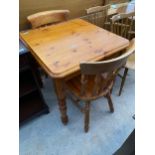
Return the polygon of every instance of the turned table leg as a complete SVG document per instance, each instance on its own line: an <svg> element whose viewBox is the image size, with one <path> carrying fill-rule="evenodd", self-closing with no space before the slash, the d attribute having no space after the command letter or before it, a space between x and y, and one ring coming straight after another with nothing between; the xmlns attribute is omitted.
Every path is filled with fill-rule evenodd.
<svg viewBox="0 0 155 155"><path fill-rule="evenodd" d="M59 108L61 115L61 120L64 125L66 125L68 122L67 109L66 102L66 98L64 90L63 80L61 79L54 79L54 81L55 91L57 96Z"/></svg>

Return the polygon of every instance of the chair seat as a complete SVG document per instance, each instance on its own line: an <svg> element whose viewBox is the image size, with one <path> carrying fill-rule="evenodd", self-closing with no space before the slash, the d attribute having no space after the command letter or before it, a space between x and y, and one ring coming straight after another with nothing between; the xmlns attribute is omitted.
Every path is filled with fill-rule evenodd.
<svg viewBox="0 0 155 155"><path fill-rule="evenodd" d="M135 54L132 54L128 59L126 65L127 68L132 69L134 70L135 68Z"/></svg>
<svg viewBox="0 0 155 155"><path fill-rule="evenodd" d="M102 92L101 90L101 93L95 96L92 95L95 83L94 80L95 82L94 77L96 76L90 76L86 89L87 90L85 95L82 95L81 92L81 86L82 88L81 80L81 76L82 75L78 76L66 82L66 85L70 93L76 97L81 100L91 100L95 99L99 97L106 96L108 92L109 93L111 90L113 85L113 81L110 81L110 85L108 82L108 88L105 84L105 89L104 87ZM104 81L104 76L106 75L103 75L103 79Z"/></svg>

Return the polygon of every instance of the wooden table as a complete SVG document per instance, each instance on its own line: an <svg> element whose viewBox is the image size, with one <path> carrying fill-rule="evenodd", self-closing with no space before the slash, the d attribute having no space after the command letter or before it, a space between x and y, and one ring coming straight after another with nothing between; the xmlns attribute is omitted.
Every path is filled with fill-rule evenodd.
<svg viewBox="0 0 155 155"><path fill-rule="evenodd" d="M71 78L77 74L79 74L80 70L79 63L82 61L96 61L101 60L112 55L113 54L117 53L121 50L126 48L129 44L128 40L114 34L96 26L85 21L81 19L75 19L69 21L58 24L36 29L23 32L20 33L20 37L25 43L28 47L33 55L45 71L54 79L55 89L57 95L61 117L62 122L65 124L68 122L66 102L65 101L65 96L63 84L64 80Z"/></svg>
<svg viewBox="0 0 155 155"><path fill-rule="evenodd" d="M123 3L114 5L116 6L116 8L112 8L112 6L108 11L108 15L112 15L122 13L128 13L136 11L135 10L135 3L134 2L131 2L127 3Z"/></svg>

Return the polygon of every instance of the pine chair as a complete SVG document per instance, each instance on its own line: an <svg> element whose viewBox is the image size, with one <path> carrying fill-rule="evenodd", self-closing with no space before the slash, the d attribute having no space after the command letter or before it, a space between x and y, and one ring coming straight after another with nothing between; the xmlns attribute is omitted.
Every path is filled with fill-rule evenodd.
<svg viewBox="0 0 155 155"><path fill-rule="evenodd" d="M116 76L120 68L126 64L127 58L134 52L129 50L128 52L116 58L99 62L84 62L80 63L80 65L81 75L74 78L66 82L65 81L66 90L67 94L69 94L73 100L75 104L84 114L84 131L88 133L89 125L89 121L90 105L91 101L103 96L108 99L108 103L110 110L110 112L114 112L114 109L111 97L111 92L114 82ZM84 107L83 109L79 104L80 99L81 100L85 102Z"/></svg>
<svg viewBox="0 0 155 155"><path fill-rule="evenodd" d="M111 31L116 34L121 36L130 40L134 34L134 26L135 18L134 20L135 12L130 12L132 13L124 14L120 14L114 15L111 19ZM123 76L119 74L119 77L123 78L122 79L120 88L119 92L119 96L120 96L125 82L128 71L128 69L134 69L135 59L135 54L133 53L129 58L127 62L125 68L124 66L124 71ZM127 50L131 50L131 48L134 52L135 50L135 39L133 38L130 44L130 45Z"/></svg>
<svg viewBox="0 0 155 155"><path fill-rule="evenodd" d="M66 21L68 16L70 12L69 10L50 10L52 11L47 11L36 13L27 17L27 20L31 23L32 29L34 29L45 25L61 22Z"/></svg>
<svg viewBox="0 0 155 155"><path fill-rule="evenodd" d="M105 0L105 4L121 4L129 2L131 0Z"/></svg>
<svg viewBox="0 0 155 155"><path fill-rule="evenodd" d="M135 68L135 52L134 54L135 48L135 39L132 39L130 42L130 44L128 48L127 47L126 52L131 51L133 51L133 55L132 53L127 60L127 62L124 68L124 72L122 77L120 74L119 75L122 79L120 88L119 92L119 96L120 96L125 82L128 71L130 69L134 70Z"/></svg>
<svg viewBox="0 0 155 155"><path fill-rule="evenodd" d="M134 32L134 26L135 16L135 12L130 12L132 13L126 13L128 14L125 13L119 14L112 16L111 21L111 32L115 33L116 34L121 36L130 40L131 38L131 36Z"/></svg>
<svg viewBox="0 0 155 155"><path fill-rule="evenodd" d="M110 5L107 5L103 6L99 6L93 7L86 9L87 16L86 17L88 21L100 27L105 28L106 28L107 25L111 25L109 24L111 23L107 22L108 9L110 8Z"/></svg>

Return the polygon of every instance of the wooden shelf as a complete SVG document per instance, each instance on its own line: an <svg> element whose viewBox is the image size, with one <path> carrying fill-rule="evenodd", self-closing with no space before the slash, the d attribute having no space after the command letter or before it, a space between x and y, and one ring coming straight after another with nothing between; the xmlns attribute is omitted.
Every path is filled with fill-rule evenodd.
<svg viewBox="0 0 155 155"><path fill-rule="evenodd" d="M42 83L40 75L38 71L37 67L34 62L35 62L32 56L29 51L25 49L23 44L20 41L19 58L19 100L19 120L20 126L24 124L26 122L30 120L35 117L44 113L48 113L49 112L48 107L45 103L44 99L41 92L40 87Z"/></svg>
<svg viewBox="0 0 155 155"><path fill-rule="evenodd" d="M40 96L38 91L36 91L28 95L23 97L24 98L20 98L19 103L19 116L20 120L19 120L21 124L23 121L27 121L26 120L31 118L32 117L41 113L44 111L44 112L48 113L48 110L47 105L46 107L44 103L43 105L43 101L41 97Z"/></svg>
<svg viewBox="0 0 155 155"><path fill-rule="evenodd" d="M20 75L20 76L19 80L20 78L19 83L20 81L19 86L20 86L19 91L20 89L19 94L20 98L36 90L37 90L37 86L35 85L35 81L32 74L31 70L26 70L28 71L22 72Z"/></svg>
<svg viewBox="0 0 155 155"><path fill-rule="evenodd" d="M20 71L25 70L29 68L30 68L29 62L28 53L23 53L25 54L20 55L19 63L19 67Z"/></svg>
<svg viewBox="0 0 155 155"><path fill-rule="evenodd" d="M31 68L29 67L31 66L26 66L21 68L20 67L20 72L23 72Z"/></svg>

